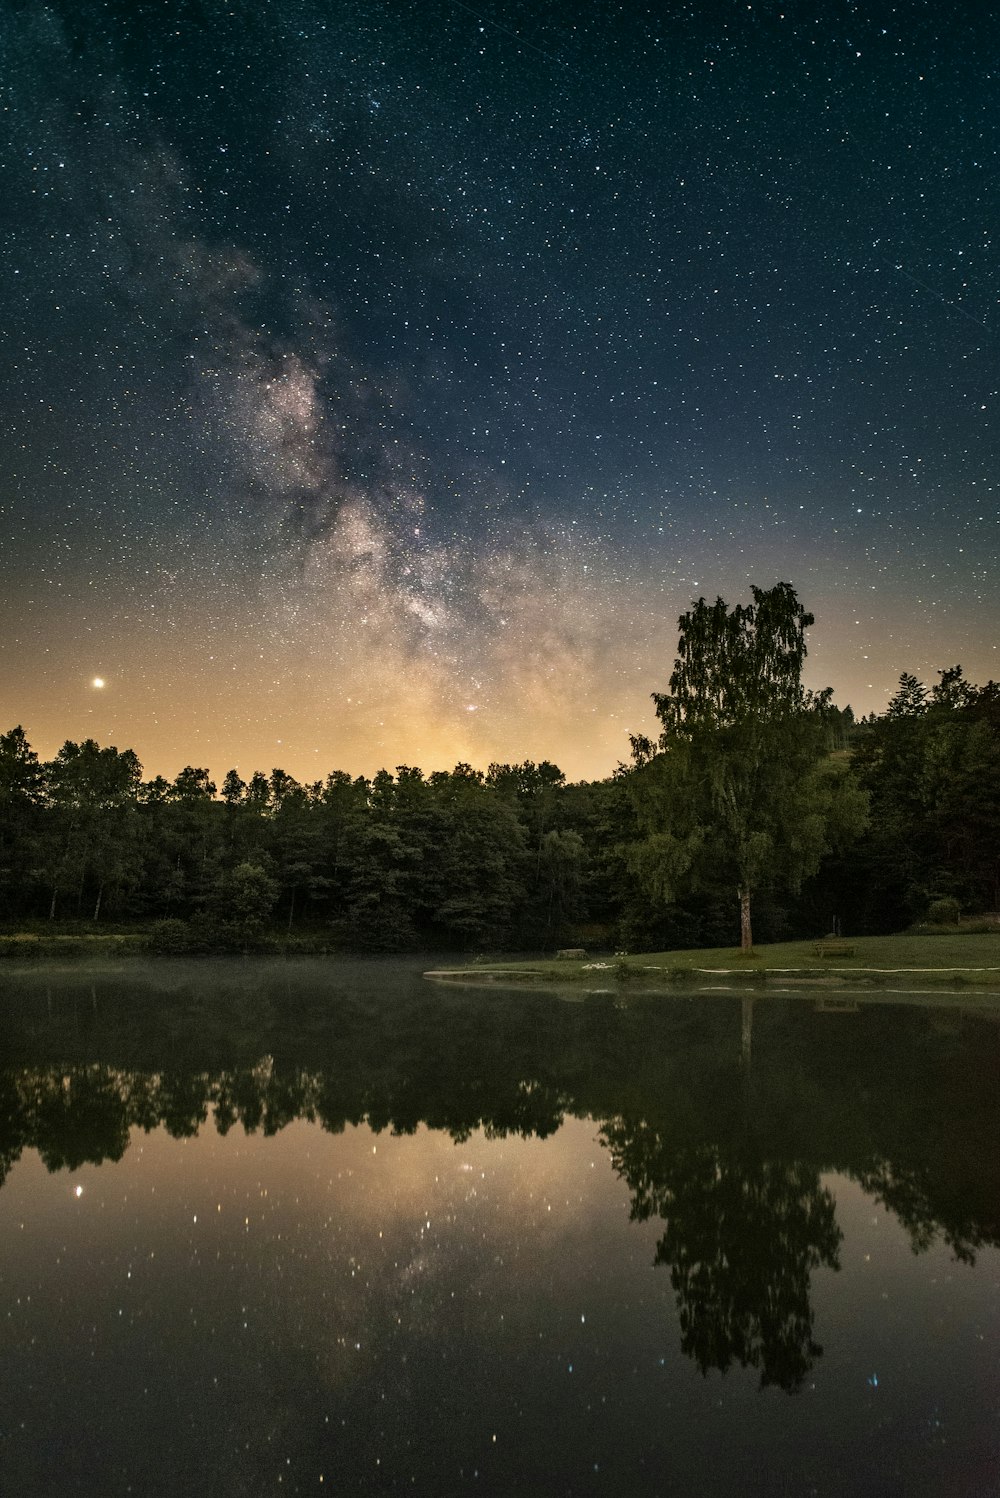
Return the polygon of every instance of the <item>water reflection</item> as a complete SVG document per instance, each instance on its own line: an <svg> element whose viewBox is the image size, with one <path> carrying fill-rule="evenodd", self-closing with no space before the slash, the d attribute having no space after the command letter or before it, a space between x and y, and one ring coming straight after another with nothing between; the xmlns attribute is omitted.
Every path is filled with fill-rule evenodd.
<svg viewBox="0 0 1000 1498"><path fill-rule="evenodd" d="M487 1138L547 1138L569 1117L594 1119L612 1168L629 1188L632 1220L662 1222L654 1260L667 1269L677 1306L682 1350L705 1373L738 1365L758 1370L761 1384L797 1390L823 1352L814 1335L811 1277L819 1267L838 1270L842 1237L826 1173L848 1175L899 1217L918 1253L942 1236L956 1257L971 1263L981 1246L1000 1244L1000 1163L995 1146L995 1113L1000 1077L1000 1029L996 1013L862 1003L855 1012L822 1013L813 1001L776 997L753 1001L724 996L594 997L579 1005L534 992L465 994L426 986L415 973L375 965L323 968L208 963L80 978L7 979L0 1009L0 1181L26 1150L35 1149L50 1172L122 1159L136 1133L162 1127L175 1139L195 1138L211 1116L217 1132L275 1135L295 1120L311 1120L334 1135L353 1125L409 1136L422 1124L462 1142L481 1129Z"/></svg>
<svg viewBox="0 0 1000 1498"><path fill-rule="evenodd" d="M632 1122L606 1126L603 1132L617 1167L633 1193L632 1217L640 1221L655 1215L664 1219L667 1227L656 1248L656 1264L668 1264L680 1314L681 1346L704 1373L736 1363L760 1369L762 1384L796 1390L823 1349L814 1341L809 1274L820 1265L838 1270L839 1231L832 1192L820 1184L817 1170L799 1162L763 1161L748 1141L728 1156L713 1145L671 1148L653 1131Z"/></svg>

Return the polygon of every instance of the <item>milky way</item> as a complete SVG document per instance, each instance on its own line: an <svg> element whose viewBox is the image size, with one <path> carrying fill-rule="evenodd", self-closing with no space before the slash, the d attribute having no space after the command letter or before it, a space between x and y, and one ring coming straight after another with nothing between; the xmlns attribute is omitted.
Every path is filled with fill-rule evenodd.
<svg viewBox="0 0 1000 1498"><path fill-rule="evenodd" d="M190 4L24 5L2 12L5 113L0 291L8 349L2 393L2 728L20 720L45 754L70 735L135 747L149 771L279 765L308 780L332 769L552 757L572 775L606 774L651 721L649 694L669 677L678 614L700 593L735 599L786 578L815 614L808 673L860 712L881 708L903 669L926 677L959 660L975 680L997 674L996 492L998 27L981 7L676 5Z"/></svg>

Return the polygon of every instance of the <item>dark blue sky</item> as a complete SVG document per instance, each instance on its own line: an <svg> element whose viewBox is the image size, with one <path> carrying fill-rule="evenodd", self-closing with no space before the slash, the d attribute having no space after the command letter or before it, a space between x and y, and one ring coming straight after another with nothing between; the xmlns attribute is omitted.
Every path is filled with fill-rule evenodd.
<svg viewBox="0 0 1000 1498"><path fill-rule="evenodd" d="M46 750L84 733L134 746L149 769L282 763L294 773L549 755L577 775L608 771L669 674L677 615L700 592L735 599L786 577L816 615L809 674L861 711L882 706L902 669L926 676L960 659L974 679L996 674L999 27L981 6L746 5L184 4L141 4L6 6L2 18L7 130L0 160L3 314L10 353L3 378L4 712Z"/></svg>

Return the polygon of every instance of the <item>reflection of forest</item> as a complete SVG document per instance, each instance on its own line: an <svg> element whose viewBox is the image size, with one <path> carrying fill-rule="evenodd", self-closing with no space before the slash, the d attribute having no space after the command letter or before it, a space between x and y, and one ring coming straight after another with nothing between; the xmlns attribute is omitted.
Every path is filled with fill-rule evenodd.
<svg viewBox="0 0 1000 1498"><path fill-rule="evenodd" d="M126 974L46 985L40 978L8 982L0 1013L0 1181L26 1147L36 1148L50 1170L122 1158L133 1130L163 1126L175 1137L194 1135L211 1114L218 1129L273 1133L300 1117L336 1133L355 1123L406 1134L423 1124L461 1139L480 1127L490 1135L551 1135L566 1114L595 1118L616 1170L630 1188L633 1217L664 1219L656 1260L668 1265L680 1312L683 1346L703 1370L738 1363L758 1367L763 1381L794 1389L820 1351L812 1336L810 1273L820 1265L836 1267L840 1239L832 1196L819 1179L825 1170L850 1174L900 1216L918 1251L940 1234L966 1260L983 1244L1000 1244L1000 1167L995 1148L995 1106L1000 1078L1000 1032L993 1021L942 1010L872 1006L832 1017L797 999L767 998L754 1003L752 1064L748 1062L748 1006L726 996L631 998L624 1008L607 995L570 1005L540 993L463 995L422 986L411 977L361 966L344 982L311 983L291 970L207 967L192 978L179 968L170 992Z"/></svg>

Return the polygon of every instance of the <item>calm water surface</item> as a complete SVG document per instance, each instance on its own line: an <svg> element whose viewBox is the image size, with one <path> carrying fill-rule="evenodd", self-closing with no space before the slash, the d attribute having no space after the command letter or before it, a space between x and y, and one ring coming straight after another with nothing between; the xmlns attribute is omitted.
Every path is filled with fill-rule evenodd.
<svg viewBox="0 0 1000 1498"><path fill-rule="evenodd" d="M416 969L383 964L215 963L0 978L0 1490L11 1495L360 1493L987 1495L1000 1494L1000 1008L955 999L871 1002L837 1013L814 996L593 996L573 1002L537 992L455 991L423 983Z"/></svg>

